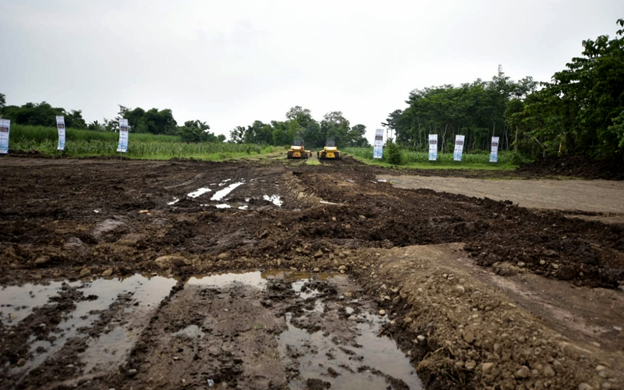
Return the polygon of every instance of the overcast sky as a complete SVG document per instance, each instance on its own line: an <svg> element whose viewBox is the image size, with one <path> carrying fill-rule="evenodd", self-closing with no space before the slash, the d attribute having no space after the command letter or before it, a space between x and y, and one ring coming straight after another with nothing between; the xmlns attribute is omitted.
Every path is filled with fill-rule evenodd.
<svg viewBox="0 0 624 390"><path fill-rule="evenodd" d="M255 120L283 120L289 107L299 105L309 109L318 121L328 111L342 111L351 124L366 124L368 140L393 109L404 108L410 90L429 86L491 79L500 63L505 73L516 80L528 75L545 82L574 56L580 55L582 39L615 34L617 18L624 18L624 0L409 0L405 1L331 0L214 0L159 1L151 0L0 0L0 92L5 94L9 105L46 101L55 106L81 110L87 122L115 117L119 104L132 108L170 108L179 124L191 119L205 120L216 134L228 134L234 126L251 124Z"/></svg>

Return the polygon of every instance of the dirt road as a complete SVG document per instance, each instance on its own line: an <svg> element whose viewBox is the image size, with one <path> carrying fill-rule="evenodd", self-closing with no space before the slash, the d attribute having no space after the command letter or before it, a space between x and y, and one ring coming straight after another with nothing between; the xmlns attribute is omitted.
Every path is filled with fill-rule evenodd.
<svg viewBox="0 0 624 390"><path fill-rule="evenodd" d="M402 189L377 179L375 170L349 159L317 165L276 160L230 163L20 159L9 157L0 159L3 186L0 190L0 286L0 387L9 389L116 388L324 389L329 388L413 389L622 388L624 367L624 226L577 219L556 209L530 210L513 203L424 190Z"/></svg>
<svg viewBox="0 0 624 390"><path fill-rule="evenodd" d="M398 188L413 189L429 189L440 192L446 192L481 198L487 197L492 199L501 201L510 200L521 207L577 211L613 214L624 217L624 182L601 180L493 180L415 176L401 176L379 175L378 179L388 181Z"/></svg>

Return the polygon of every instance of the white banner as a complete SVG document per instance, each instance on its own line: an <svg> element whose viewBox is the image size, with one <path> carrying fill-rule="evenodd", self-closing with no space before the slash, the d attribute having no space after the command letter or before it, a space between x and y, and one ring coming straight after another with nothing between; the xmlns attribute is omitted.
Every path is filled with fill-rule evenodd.
<svg viewBox="0 0 624 390"><path fill-rule="evenodd" d="M453 156L454 161L460 161L462 160L462 156L464 144L465 136L463 135L456 135L455 145L454 152L454 158Z"/></svg>
<svg viewBox="0 0 624 390"><path fill-rule="evenodd" d="M58 132L58 143L57 150L62 151L64 150L65 146L66 135L64 117L62 116L56 116L56 120Z"/></svg>
<svg viewBox="0 0 624 390"><path fill-rule="evenodd" d="M373 157L375 159L381 159L383 155L383 129L376 129L376 132L374 144Z"/></svg>
<svg viewBox="0 0 624 390"><path fill-rule="evenodd" d="M438 135L436 134L429 134L429 161L436 161L437 159L438 145Z"/></svg>
<svg viewBox="0 0 624 390"><path fill-rule="evenodd" d="M0 154L7 154L9 150L9 142L10 124L10 120L4 119L0 119Z"/></svg>
<svg viewBox="0 0 624 390"><path fill-rule="evenodd" d="M126 153L127 152L128 144L128 120L126 119L120 119L119 124L119 141L117 151L118 152Z"/></svg>
<svg viewBox="0 0 624 390"><path fill-rule="evenodd" d="M498 151L499 141L499 137L492 137L491 150L491 152L489 162L492 162L497 163L498 161Z"/></svg>

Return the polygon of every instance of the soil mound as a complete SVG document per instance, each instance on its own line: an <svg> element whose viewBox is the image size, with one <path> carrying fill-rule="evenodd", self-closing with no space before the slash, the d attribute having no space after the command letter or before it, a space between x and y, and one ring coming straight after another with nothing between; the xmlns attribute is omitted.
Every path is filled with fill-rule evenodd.
<svg viewBox="0 0 624 390"><path fill-rule="evenodd" d="M519 167L517 172L530 174L533 176L562 176L579 177L587 179L624 180L624 161L610 160L598 161L582 156L569 156L561 158L548 158L525 164Z"/></svg>

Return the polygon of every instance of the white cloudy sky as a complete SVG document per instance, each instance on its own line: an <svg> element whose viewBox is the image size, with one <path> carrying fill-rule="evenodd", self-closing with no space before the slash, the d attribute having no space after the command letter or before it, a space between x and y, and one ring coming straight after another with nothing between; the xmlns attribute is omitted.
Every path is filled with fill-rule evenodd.
<svg viewBox="0 0 624 390"><path fill-rule="evenodd" d="M505 72L515 80L531 74L536 80L547 80L581 50L581 40L605 34L615 35L617 18L624 18L624 0L353 0L182 0L178 1L148 0L1 0L0 5L0 91L6 95L8 104L45 101L67 109L81 109L87 122L115 117L119 104L134 108L171 108L178 123L194 118L207 121L215 133L228 135L233 126L284 118L286 111L296 104L310 109L317 120L330 111L342 111L352 124L362 123L368 127L368 139L391 110L402 108L411 89L443 84L455 84L493 77L501 63Z"/></svg>

